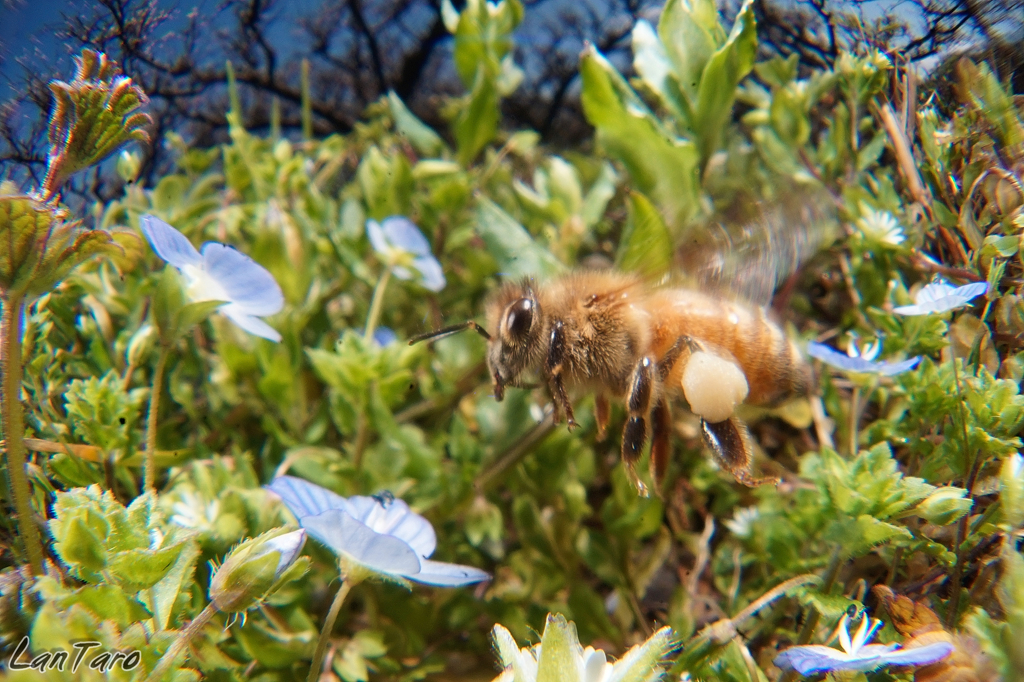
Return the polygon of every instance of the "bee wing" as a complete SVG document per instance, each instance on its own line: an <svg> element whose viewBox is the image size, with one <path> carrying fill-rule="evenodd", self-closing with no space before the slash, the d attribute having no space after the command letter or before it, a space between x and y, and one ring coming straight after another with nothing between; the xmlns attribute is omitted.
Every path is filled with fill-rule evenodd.
<svg viewBox="0 0 1024 682"><path fill-rule="evenodd" d="M688 240L677 248L677 263L682 273L689 273L699 289L717 295L741 300L762 307L768 305L777 286L793 273L808 259L834 239L837 233L836 210L830 197L823 195L815 197L802 197L771 205L759 205L744 215L733 217L727 216L703 230L693 232Z"/></svg>

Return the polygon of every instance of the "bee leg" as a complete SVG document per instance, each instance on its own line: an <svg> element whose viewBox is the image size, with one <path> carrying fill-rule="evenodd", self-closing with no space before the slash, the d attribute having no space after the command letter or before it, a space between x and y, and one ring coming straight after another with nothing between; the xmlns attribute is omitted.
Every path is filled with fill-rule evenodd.
<svg viewBox="0 0 1024 682"><path fill-rule="evenodd" d="M607 434L607 426L610 420L610 404L607 395L600 393L595 396L595 416L597 428L597 441L600 442L604 440Z"/></svg>
<svg viewBox="0 0 1024 682"><path fill-rule="evenodd" d="M556 421L560 421L560 413L564 411L568 428L572 430L577 426L572 406L565 388L562 374L566 348L564 325L561 321L555 321L551 332L548 355L545 368L550 383L555 409Z"/></svg>
<svg viewBox="0 0 1024 682"><path fill-rule="evenodd" d="M718 462L726 469L741 483L750 487L754 487L765 484L779 484L779 478L770 476L758 478L752 475L753 449L749 433L746 426L738 418L732 417L723 421L714 423L701 419L701 430L704 441L714 454Z"/></svg>
<svg viewBox="0 0 1024 682"><path fill-rule="evenodd" d="M658 363L658 373L661 381L667 380L675 364L679 359L684 349L688 349L690 353L703 349L700 344L688 336L681 336L676 341L672 347L668 350Z"/></svg>
<svg viewBox="0 0 1024 682"><path fill-rule="evenodd" d="M652 428L652 443L650 464L652 477L655 483L656 489L660 489L666 473L670 454L671 420L671 414L668 402L665 398L661 398L655 406L651 414Z"/></svg>
<svg viewBox="0 0 1024 682"><path fill-rule="evenodd" d="M647 439L647 426L646 419L649 412L655 381L655 363L651 358L645 357L639 361L634 370L627 401L629 417L624 428L622 442L622 456L631 479L642 495L646 496L646 488L637 476L634 468L641 455Z"/></svg>

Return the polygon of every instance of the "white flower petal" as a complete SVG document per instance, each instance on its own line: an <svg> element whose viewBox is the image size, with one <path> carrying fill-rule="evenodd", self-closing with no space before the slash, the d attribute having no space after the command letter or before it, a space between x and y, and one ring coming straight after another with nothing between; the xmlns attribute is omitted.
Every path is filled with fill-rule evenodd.
<svg viewBox="0 0 1024 682"><path fill-rule="evenodd" d="M891 376L913 368L919 363L920 357L912 358L898 363L882 362L873 362L860 357L850 357L823 344L809 341L807 348L807 354L837 368L855 372L880 374L884 376Z"/></svg>
<svg viewBox="0 0 1024 682"><path fill-rule="evenodd" d="M244 330L250 333L275 342L280 342L282 337L279 332L263 321L256 317L248 315L240 310L238 304L230 304L217 309L222 313L226 315L231 321Z"/></svg>
<svg viewBox="0 0 1024 682"><path fill-rule="evenodd" d="M175 267L180 269L188 265L198 265L202 259L200 254L186 237L179 231L167 223L151 215L143 215L140 220L140 226L144 234L154 250L161 259Z"/></svg>
<svg viewBox="0 0 1024 682"><path fill-rule="evenodd" d="M934 282L924 286L918 293L915 301L918 305L933 303L942 299L950 295L956 288L944 282Z"/></svg>
<svg viewBox="0 0 1024 682"><path fill-rule="evenodd" d="M606 655L603 650L596 650L591 647L585 647L583 654L583 682L604 682L607 677L607 672L613 667L608 664Z"/></svg>
<svg viewBox="0 0 1024 682"><path fill-rule="evenodd" d="M781 652L774 660L774 664L781 669L793 669L802 675L809 675L814 672L835 670L838 666L846 663L850 660L850 656L844 652L824 645L802 645L791 647Z"/></svg>
<svg viewBox="0 0 1024 682"><path fill-rule="evenodd" d="M392 216L385 219L382 224L383 232L389 244L394 248L400 249L417 256L427 256L431 254L430 244L416 225L403 216Z"/></svg>
<svg viewBox="0 0 1024 682"><path fill-rule="evenodd" d="M986 293L988 289L988 282L977 282L955 288L947 284L941 283L934 283L926 285L918 294L914 305L894 307L894 312L904 315L913 316L944 313L963 306L976 297Z"/></svg>
<svg viewBox="0 0 1024 682"><path fill-rule="evenodd" d="M937 642L925 646L903 649L897 649L883 655L884 662L888 665L914 666L931 664L948 656L955 649L950 642Z"/></svg>
<svg viewBox="0 0 1024 682"><path fill-rule="evenodd" d="M378 533L340 509L332 509L318 515L302 517L300 523L310 535L338 554L343 554L371 570L386 574L413 577L420 572L421 564L416 552L405 542L395 537Z"/></svg>
<svg viewBox="0 0 1024 682"><path fill-rule="evenodd" d="M468 566L423 559L421 563L420 573L405 575L411 580L430 585L455 587L490 580L491 576L484 571Z"/></svg>
<svg viewBox="0 0 1024 682"><path fill-rule="evenodd" d="M275 479L267 488L279 496L309 534L338 554L347 556L373 571L399 576L430 585L458 586L489 579L489 574L472 567L429 561L425 557L433 553L436 545L436 536L428 521L410 510L404 501L386 496L344 498L307 481L289 476L283 476Z"/></svg>
<svg viewBox="0 0 1024 682"><path fill-rule="evenodd" d="M208 275L217 281L230 298L228 300L242 308L244 313L249 315L264 316L276 314L283 308L284 300L283 293L273 276L262 266L247 255L240 252L230 246L209 241L202 248L205 269Z"/></svg>
<svg viewBox="0 0 1024 682"><path fill-rule="evenodd" d="M316 515L332 509L339 509L353 514L346 499L330 490L293 476L278 476L266 488L277 495L297 518Z"/></svg>
<svg viewBox="0 0 1024 682"><path fill-rule="evenodd" d="M389 257L392 249L379 223L372 219L368 219L366 223L366 229L369 240L374 250L379 254L383 256Z"/></svg>
<svg viewBox="0 0 1024 682"><path fill-rule="evenodd" d="M265 552L276 551L280 553L280 560L274 575L278 576L294 561L303 547L306 537L306 533L304 529L300 529L280 535L265 542L263 548Z"/></svg>
<svg viewBox="0 0 1024 682"><path fill-rule="evenodd" d="M417 257L413 262L413 265L419 272L422 278L422 283L424 287L432 291L437 292L441 291L446 285L446 281L442 267L438 261L432 256Z"/></svg>
<svg viewBox="0 0 1024 682"><path fill-rule="evenodd" d="M903 361L894 363L886 362L876 363L877 367L876 371L883 376L893 376L912 369L917 366L921 358L918 356Z"/></svg>
<svg viewBox="0 0 1024 682"><path fill-rule="evenodd" d="M496 623L492 630L492 637L499 660L503 668L510 669L518 662L520 655L520 649L509 631L504 627Z"/></svg>
<svg viewBox="0 0 1024 682"><path fill-rule="evenodd" d="M414 549L420 557L427 558L436 550L436 535L429 521L413 512L403 500L397 499L383 504L375 497L353 496L347 499L354 517L378 533L384 533L400 538Z"/></svg>

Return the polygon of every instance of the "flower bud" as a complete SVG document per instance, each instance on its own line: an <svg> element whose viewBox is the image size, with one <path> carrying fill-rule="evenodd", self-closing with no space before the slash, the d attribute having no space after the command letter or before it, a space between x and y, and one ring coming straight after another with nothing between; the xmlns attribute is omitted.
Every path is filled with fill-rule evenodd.
<svg viewBox="0 0 1024 682"><path fill-rule="evenodd" d="M948 525L969 511L972 505L971 500L964 498L965 489L949 486L938 488L930 495L917 505L914 513L933 524L940 525Z"/></svg>
<svg viewBox="0 0 1024 682"><path fill-rule="evenodd" d="M141 165L140 157L137 153L124 150L119 156L116 165L116 170L120 178L127 183L133 182L137 179Z"/></svg>
<svg viewBox="0 0 1024 682"><path fill-rule="evenodd" d="M140 366L151 351L157 338L153 326L148 323L136 331L131 338L128 344L126 355L129 366L136 367Z"/></svg>
<svg viewBox="0 0 1024 682"><path fill-rule="evenodd" d="M1004 523L1011 529L1018 529L1024 522L1024 458L1019 452L1004 460L1000 473L1000 506Z"/></svg>
<svg viewBox="0 0 1024 682"><path fill-rule="evenodd" d="M295 561L305 541L305 531L301 529L288 532L276 529L242 543L231 552L213 576L210 586L210 597L217 609L224 613L242 612L256 606L283 582L300 576L308 565L308 560L299 562Z"/></svg>

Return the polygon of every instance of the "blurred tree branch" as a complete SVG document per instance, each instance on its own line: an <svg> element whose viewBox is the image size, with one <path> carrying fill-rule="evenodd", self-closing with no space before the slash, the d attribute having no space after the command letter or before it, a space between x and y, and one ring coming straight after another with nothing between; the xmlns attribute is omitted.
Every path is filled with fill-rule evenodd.
<svg viewBox="0 0 1024 682"><path fill-rule="evenodd" d="M463 93L451 61L451 41L441 19L441 0L328 0L300 17L292 5L268 0L224 0L212 15L195 9L186 15L159 0L97 0L86 13L67 15L53 29L74 51L83 45L107 52L150 95L154 140L173 130L192 144L209 145L225 139L227 102L225 62L231 60L242 93L243 121L252 129L269 128L273 98L279 101L284 134L296 134L301 128L300 62L310 60L313 121L316 136L349 131L368 106L390 90L396 91L415 113L441 133L448 132L441 107L445 97ZM841 50L874 46L916 62L975 45L975 51L1016 55L1016 62L996 73L1007 78L1020 62L1020 47L1013 48L1012 37L1024 34L1024 0L913 0L896 15L880 14L864 0L798 0L792 4L769 0L754 0L762 50L784 56L796 53L805 68L831 67ZM505 115L518 127L532 127L554 146L573 145L590 136L579 105L578 54L588 40L627 73L631 72L631 30L639 18L656 22L661 3L654 0L529 0L526 20L517 32L516 60L527 74L523 84L504 104ZM63 55L18 55L23 81L10 86L15 96L0 106L0 178L11 178L28 185L39 183L44 163L45 120L49 109L48 80L69 68ZM94 173L75 179L71 190L84 197L106 199L120 192L120 182L110 173ZM141 180L147 182L170 168L172 152L155 144L143 164ZM732 1L723 11L734 13L739 3Z"/></svg>

